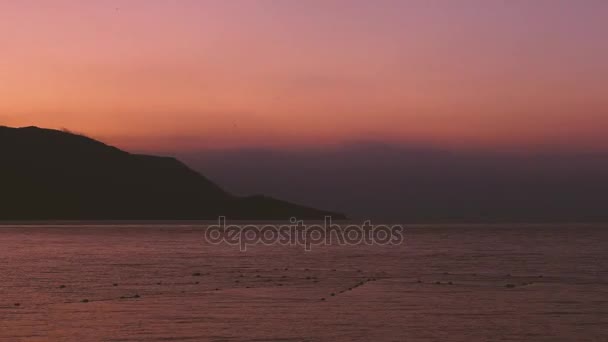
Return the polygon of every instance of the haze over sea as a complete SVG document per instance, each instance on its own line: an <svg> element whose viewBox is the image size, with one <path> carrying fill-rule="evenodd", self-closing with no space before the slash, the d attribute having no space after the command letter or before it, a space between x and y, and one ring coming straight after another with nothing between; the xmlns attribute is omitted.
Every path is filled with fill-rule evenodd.
<svg viewBox="0 0 608 342"><path fill-rule="evenodd" d="M204 240L204 226L199 224L86 224L65 225L5 225L0 227L0 341L389 341L608 341L608 232L605 225L564 224L558 225L425 225L405 226L405 242L400 246L316 246L308 253L302 246L256 245L241 253L236 246L206 244Z"/></svg>

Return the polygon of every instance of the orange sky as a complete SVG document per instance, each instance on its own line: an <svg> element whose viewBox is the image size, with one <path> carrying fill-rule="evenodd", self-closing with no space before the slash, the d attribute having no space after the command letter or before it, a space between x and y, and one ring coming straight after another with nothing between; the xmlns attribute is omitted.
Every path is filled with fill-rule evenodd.
<svg viewBox="0 0 608 342"><path fill-rule="evenodd" d="M228 147L324 145L363 140L424 143L471 148L547 147L608 150L608 40L608 1L572 1L483 1L315 0L169 1L155 0L63 1L0 1L0 124L15 126L34 125L56 128L65 127L128 148L140 150L170 150Z"/></svg>

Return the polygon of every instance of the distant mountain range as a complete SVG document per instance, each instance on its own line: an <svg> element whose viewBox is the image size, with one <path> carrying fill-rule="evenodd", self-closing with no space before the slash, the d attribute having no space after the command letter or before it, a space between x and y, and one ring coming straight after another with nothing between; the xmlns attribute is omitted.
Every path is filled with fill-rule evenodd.
<svg viewBox="0 0 608 342"><path fill-rule="evenodd" d="M608 222L608 153L582 150L562 151L548 149L532 151L464 150L444 150L426 145L391 144L374 142L360 142L331 147L313 147L287 150L267 149L206 150L178 153L179 158L195 169L204 173L236 194L256 193L262 190L267 194L287 200L347 213L351 219L382 221L422 223L446 222ZM243 174L238 171L246 167L248 172Z"/></svg>
<svg viewBox="0 0 608 342"><path fill-rule="evenodd" d="M174 158L132 154L84 136L67 132L34 127L14 128L0 126L0 220L178 220L215 219L219 216L225 216L229 219L266 220L282 220L294 217L301 219L321 219L328 215L336 219L344 219L345 215L301 206L264 196L237 197L231 194ZM239 171L246 174L247 168Z"/></svg>

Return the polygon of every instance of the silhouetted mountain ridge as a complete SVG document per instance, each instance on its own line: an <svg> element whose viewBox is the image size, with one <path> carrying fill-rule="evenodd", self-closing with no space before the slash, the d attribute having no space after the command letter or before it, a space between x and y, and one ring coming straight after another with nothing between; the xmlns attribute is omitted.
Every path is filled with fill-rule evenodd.
<svg viewBox="0 0 608 342"><path fill-rule="evenodd" d="M219 216L226 216L230 219L253 219L266 220L296 217L304 219L322 219L326 214L341 219L343 215L296 205L264 196L242 197L233 196L211 181L174 158L132 154L90 138L68 132L33 127L15 128L0 126L0 156L2 163L0 170L0 187L2 191L0 202L0 220L76 220L167 219L215 219Z"/></svg>

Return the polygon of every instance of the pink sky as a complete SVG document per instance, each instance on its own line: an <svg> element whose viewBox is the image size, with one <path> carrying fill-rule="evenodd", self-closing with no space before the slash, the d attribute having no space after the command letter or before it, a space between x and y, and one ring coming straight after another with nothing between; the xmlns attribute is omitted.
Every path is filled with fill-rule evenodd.
<svg viewBox="0 0 608 342"><path fill-rule="evenodd" d="M35 125L56 128L66 127L127 148L142 150L172 150L206 148L268 146L274 147L315 146L365 140L424 143L470 148L558 148L608 150L608 1L513 0L443 1L284 0L200 1L172 0L42 1L0 1L0 124L15 126Z"/></svg>

